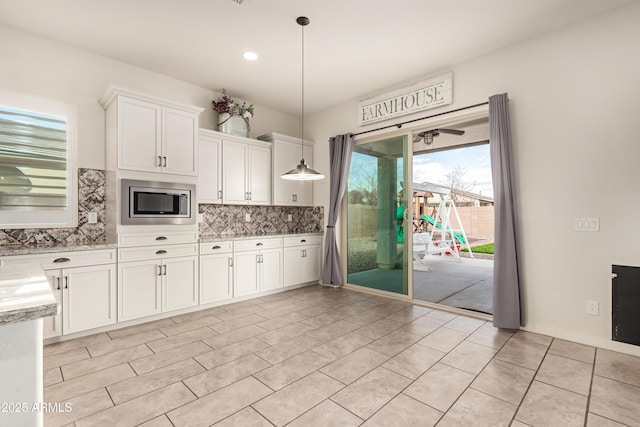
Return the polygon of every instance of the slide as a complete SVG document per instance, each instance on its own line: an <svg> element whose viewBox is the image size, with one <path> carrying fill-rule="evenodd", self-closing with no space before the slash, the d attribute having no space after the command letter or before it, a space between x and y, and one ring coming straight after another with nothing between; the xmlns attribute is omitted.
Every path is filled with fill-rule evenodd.
<svg viewBox="0 0 640 427"><path fill-rule="evenodd" d="M428 222L432 225L440 229L442 228L442 224L438 222L437 224L434 219L430 216L426 215L423 215L419 218ZM463 234L453 231L455 232L452 232L453 237L461 244L465 244L467 243L465 238Z"/></svg>

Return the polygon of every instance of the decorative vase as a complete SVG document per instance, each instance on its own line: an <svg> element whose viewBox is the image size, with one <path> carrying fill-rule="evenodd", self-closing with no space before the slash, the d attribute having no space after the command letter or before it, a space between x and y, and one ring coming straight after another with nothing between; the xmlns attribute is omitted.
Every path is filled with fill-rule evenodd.
<svg viewBox="0 0 640 427"><path fill-rule="evenodd" d="M219 120L218 129L220 132L246 137L248 137L250 129L249 120L242 117L238 115L231 115L228 113L219 113Z"/></svg>

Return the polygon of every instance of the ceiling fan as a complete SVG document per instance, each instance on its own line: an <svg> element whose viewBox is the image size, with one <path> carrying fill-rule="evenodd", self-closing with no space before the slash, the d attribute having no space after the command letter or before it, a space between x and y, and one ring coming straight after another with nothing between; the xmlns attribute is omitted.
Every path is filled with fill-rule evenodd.
<svg viewBox="0 0 640 427"><path fill-rule="evenodd" d="M422 139L426 144L430 144L433 142L433 138L437 136L441 133L446 133L455 135L459 136L464 134L466 132L461 130L441 128L436 128L438 129L434 129L418 133L414 138L414 142L418 142Z"/></svg>

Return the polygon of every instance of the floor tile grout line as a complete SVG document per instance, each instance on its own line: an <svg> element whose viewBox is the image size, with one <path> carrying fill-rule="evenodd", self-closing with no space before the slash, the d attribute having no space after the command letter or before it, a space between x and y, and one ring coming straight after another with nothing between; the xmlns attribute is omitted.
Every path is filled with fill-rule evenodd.
<svg viewBox="0 0 640 427"><path fill-rule="evenodd" d="M587 399L587 404L585 410L584 422L583 427L587 427L588 416L590 410L591 398L593 387L594 378L596 365L597 353L597 348L594 353L594 359L591 369L591 374Z"/></svg>
<svg viewBox="0 0 640 427"><path fill-rule="evenodd" d="M554 338L552 338L546 349L544 354L539 363L531 380L528 385L528 386L521 399L511 420L511 423L516 420L516 416L529 392L533 384L536 380L536 377L553 343Z"/></svg>

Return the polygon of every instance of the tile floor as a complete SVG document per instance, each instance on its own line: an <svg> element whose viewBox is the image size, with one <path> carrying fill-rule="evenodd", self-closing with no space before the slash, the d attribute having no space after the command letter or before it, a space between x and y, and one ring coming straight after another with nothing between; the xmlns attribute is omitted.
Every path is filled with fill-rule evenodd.
<svg viewBox="0 0 640 427"><path fill-rule="evenodd" d="M498 330L483 321L354 291L313 286L45 346L44 401L71 403L70 413L46 413L45 426L119 426L351 426L603 426L640 426L640 358L521 331Z"/></svg>

